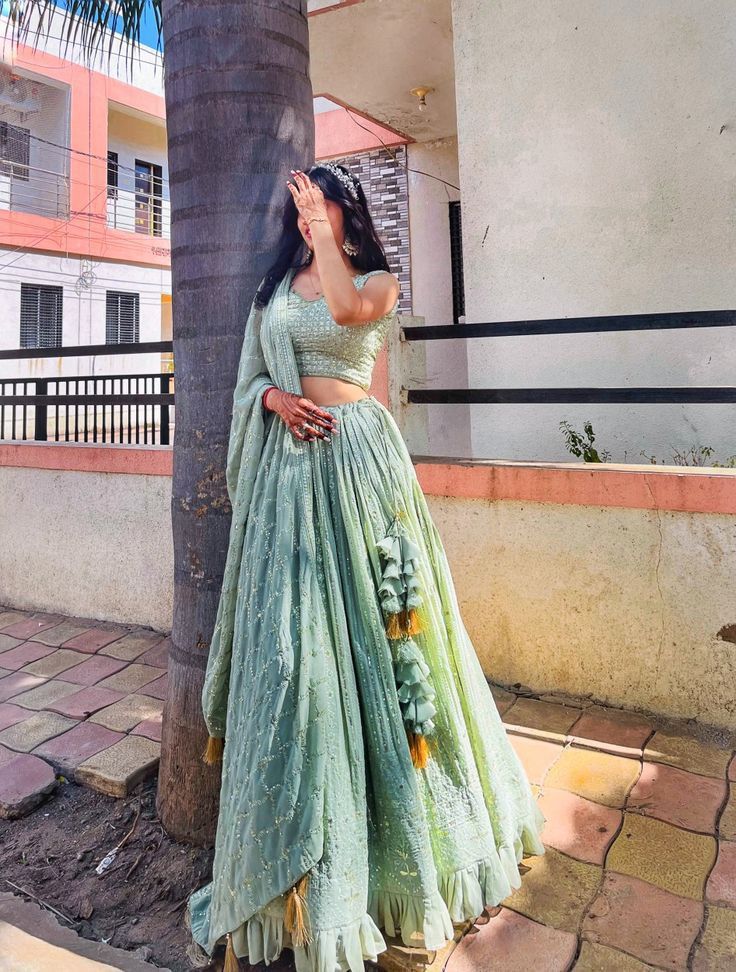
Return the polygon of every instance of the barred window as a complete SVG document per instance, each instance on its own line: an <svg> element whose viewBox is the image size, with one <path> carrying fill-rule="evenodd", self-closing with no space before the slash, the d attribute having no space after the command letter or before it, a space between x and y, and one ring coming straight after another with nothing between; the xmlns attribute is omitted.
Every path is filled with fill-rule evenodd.
<svg viewBox="0 0 736 972"><path fill-rule="evenodd" d="M118 194L119 180L119 157L116 151L109 150L107 154L107 194L109 198L117 198Z"/></svg>
<svg viewBox="0 0 736 972"><path fill-rule="evenodd" d="M6 121L0 121L0 171L5 174L9 174L24 181L29 181L30 147L30 130L12 124Z"/></svg>
<svg viewBox="0 0 736 972"><path fill-rule="evenodd" d="M161 165L135 158L135 231L152 236L162 236L162 188L163 182Z"/></svg>
<svg viewBox="0 0 736 972"><path fill-rule="evenodd" d="M139 311L140 301L138 293L115 291L106 291L106 343L110 344L123 343L133 343L139 341Z"/></svg>
<svg viewBox="0 0 736 972"><path fill-rule="evenodd" d="M26 348L56 347L62 345L63 288L58 286L21 283L20 346Z"/></svg>

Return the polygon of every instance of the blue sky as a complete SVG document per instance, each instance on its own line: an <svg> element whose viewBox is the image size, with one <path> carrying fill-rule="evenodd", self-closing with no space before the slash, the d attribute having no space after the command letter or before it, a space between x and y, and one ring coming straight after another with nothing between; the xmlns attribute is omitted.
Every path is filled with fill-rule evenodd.
<svg viewBox="0 0 736 972"><path fill-rule="evenodd" d="M150 2L147 1L140 35L141 43L153 48L157 48L157 32L156 21L152 11ZM56 5L62 8L66 8L67 4L66 0L55 0Z"/></svg>

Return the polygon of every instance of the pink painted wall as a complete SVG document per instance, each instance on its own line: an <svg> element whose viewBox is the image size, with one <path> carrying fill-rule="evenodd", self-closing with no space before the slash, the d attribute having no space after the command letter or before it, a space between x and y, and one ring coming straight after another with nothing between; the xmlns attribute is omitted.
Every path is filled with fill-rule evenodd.
<svg viewBox="0 0 736 972"><path fill-rule="evenodd" d="M315 115L315 158L321 159L363 152L384 146L393 147L414 141L413 139L393 129L380 125L376 121L348 105L350 114L343 108L322 112ZM321 96L337 101L331 94L325 93ZM351 114L357 116L357 122L351 118Z"/></svg>
<svg viewBox="0 0 736 972"><path fill-rule="evenodd" d="M80 255L168 268L170 261L170 242L110 228L106 224L108 125L108 101L141 111L155 119L165 118L165 107L163 98L103 74L24 45L20 45L12 54L12 64L70 88L70 208L71 214L90 212L92 217L62 220L15 211L0 210L0 241L21 249L38 249L52 253ZM86 155L97 157L90 162Z"/></svg>
<svg viewBox="0 0 736 972"><path fill-rule="evenodd" d="M415 461L415 471L426 495L493 500L520 500L529 502L709 513L736 514L736 470L708 471L696 468L617 467L606 464L548 464L457 461ZM62 443L0 443L0 466L139 475L170 476L172 472L172 449L157 447L136 447ZM380 397L381 375L371 392Z"/></svg>

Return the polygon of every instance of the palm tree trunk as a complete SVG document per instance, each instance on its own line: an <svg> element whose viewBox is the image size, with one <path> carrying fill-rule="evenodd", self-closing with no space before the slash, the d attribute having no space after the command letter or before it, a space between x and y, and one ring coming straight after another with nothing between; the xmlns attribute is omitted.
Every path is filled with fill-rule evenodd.
<svg viewBox="0 0 736 972"><path fill-rule="evenodd" d="M314 158L314 127L305 0L264 0L227 3L216 0L162 0L170 188L172 208L171 241L176 410L172 504L175 567L174 610L168 696L165 707L157 809L170 836L210 847L214 840L220 784L218 767L208 767L201 759L207 736L200 705L204 671L220 593L229 530L230 512L224 475L234 382L247 313L256 288L274 256L280 229L280 213L291 168L307 168Z"/></svg>

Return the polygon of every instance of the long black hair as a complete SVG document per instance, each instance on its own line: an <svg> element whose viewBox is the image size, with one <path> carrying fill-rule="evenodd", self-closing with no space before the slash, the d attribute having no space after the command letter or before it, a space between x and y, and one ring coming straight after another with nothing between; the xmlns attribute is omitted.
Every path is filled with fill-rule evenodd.
<svg viewBox="0 0 736 972"><path fill-rule="evenodd" d="M345 238L353 242L358 252L350 257L353 264L363 272L378 269L390 271L386 256L369 212L365 194L358 180L342 164L331 162L346 175L357 191L357 200L334 172L317 163L308 170L307 174L312 182L320 187L326 199L331 200L341 205ZM282 216L282 231L277 258L267 272L255 297L255 305L260 308L267 305L278 283L282 280L289 269L307 266L311 258L310 251L298 227L298 211L291 192L288 188Z"/></svg>

